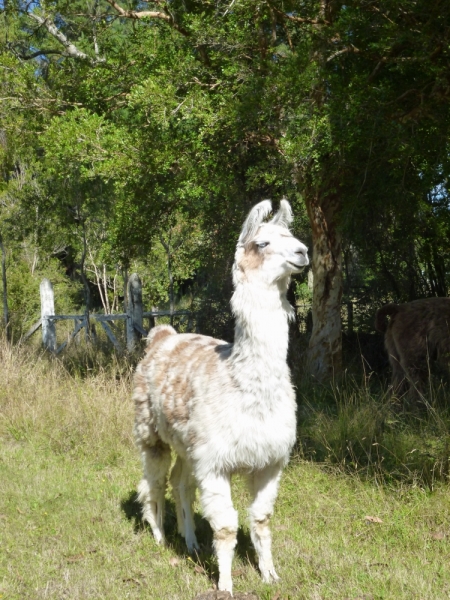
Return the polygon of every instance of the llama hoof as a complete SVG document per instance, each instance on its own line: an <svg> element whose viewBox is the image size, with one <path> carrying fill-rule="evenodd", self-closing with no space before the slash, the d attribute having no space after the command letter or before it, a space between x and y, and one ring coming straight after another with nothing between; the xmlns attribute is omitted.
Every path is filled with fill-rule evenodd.
<svg viewBox="0 0 450 600"><path fill-rule="evenodd" d="M223 577L223 576L219 578L218 586L218 590L221 591L225 591L229 592L231 596L233 595L232 590L232 582L231 577Z"/></svg>
<svg viewBox="0 0 450 600"><path fill-rule="evenodd" d="M263 582L267 583L276 582L280 580L280 578L277 574L274 568L272 567L273 568L261 570L261 574Z"/></svg>
<svg viewBox="0 0 450 600"><path fill-rule="evenodd" d="M167 542L165 538L162 538L158 540L155 540L158 546L165 547L167 546Z"/></svg>
<svg viewBox="0 0 450 600"><path fill-rule="evenodd" d="M155 541L157 544L162 546L166 546L167 544L165 537L159 532L155 533L154 531L154 537Z"/></svg>
<svg viewBox="0 0 450 600"><path fill-rule="evenodd" d="M200 547L197 541L198 540L195 540L189 543L187 542L188 553L192 555L192 554L196 554L200 549Z"/></svg>

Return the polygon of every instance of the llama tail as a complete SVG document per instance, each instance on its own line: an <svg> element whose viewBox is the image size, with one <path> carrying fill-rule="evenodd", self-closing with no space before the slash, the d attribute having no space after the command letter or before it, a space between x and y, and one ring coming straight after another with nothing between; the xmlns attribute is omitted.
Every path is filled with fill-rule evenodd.
<svg viewBox="0 0 450 600"><path fill-rule="evenodd" d="M387 331L388 325L387 316L394 316L399 310L399 304L392 303L384 306L377 311L375 319L375 329L383 334Z"/></svg>
<svg viewBox="0 0 450 600"><path fill-rule="evenodd" d="M147 348L159 342L163 339L169 335L172 335L177 333L175 329L168 325L160 325L151 329L147 337Z"/></svg>

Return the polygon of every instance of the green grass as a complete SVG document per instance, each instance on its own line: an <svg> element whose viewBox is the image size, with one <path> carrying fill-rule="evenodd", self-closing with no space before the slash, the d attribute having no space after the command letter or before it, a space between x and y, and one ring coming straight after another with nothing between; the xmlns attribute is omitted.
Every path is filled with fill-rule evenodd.
<svg viewBox="0 0 450 600"><path fill-rule="evenodd" d="M131 438L132 413L129 369L112 367L79 377L67 371L63 363L0 345L0 376L3 383L0 393L0 599L172 599L189 600L214 586L218 570L211 554L211 532L197 505L197 524L202 551L198 557L190 558L176 530L173 504L168 494L166 524L168 547L157 547L148 528L142 525L134 491L140 478L140 462ZM401 476L393 477L379 467L376 477L333 458L337 451L339 436L327 441L335 429L349 431L357 438L365 421L354 416L364 407L358 404L353 412L346 404L347 419L338 410L308 409L309 426L299 431L305 436L308 430L310 448L321 436L325 447L333 449L329 459L318 463L295 456L283 476L272 526L274 555L281 582L271 587L260 582L245 520L249 498L242 478L235 477L232 489L241 520L234 570L235 591L256 593L260 599L356 600L395 599L441 600L450 597L450 491L444 477L435 481L431 489L420 477ZM327 428L315 415L327 415ZM414 429L403 421L405 435ZM349 426L352 414L360 425Z"/></svg>

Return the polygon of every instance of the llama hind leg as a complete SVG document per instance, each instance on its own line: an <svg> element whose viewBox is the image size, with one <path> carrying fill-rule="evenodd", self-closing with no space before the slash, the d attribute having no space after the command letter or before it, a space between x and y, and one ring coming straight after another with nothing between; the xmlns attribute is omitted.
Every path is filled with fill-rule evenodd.
<svg viewBox="0 0 450 600"><path fill-rule="evenodd" d="M407 391L408 387L407 374L404 368L404 362L398 347L395 342L392 332L388 329L385 338L385 345L388 353L390 365L392 370L392 378L391 387L392 393L395 397L399 398Z"/></svg>
<svg viewBox="0 0 450 600"><path fill-rule="evenodd" d="M155 445L150 447L145 445L142 448L142 457L144 472L144 476L138 487L138 499L143 508L142 511L143 520L149 523L156 541L159 543L165 542L164 533L164 510L167 475L170 466L171 458L170 447L159 440Z"/></svg>
<svg viewBox="0 0 450 600"><path fill-rule="evenodd" d="M200 496L204 516L209 522L213 531L215 552L217 557L219 570L219 578L218 587L220 591L228 591L232 594L232 584L231 571L238 526L238 518L237 513L233 506L231 497L230 480L229 476L211 475L205 479L199 480Z"/></svg>
<svg viewBox="0 0 450 600"><path fill-rule="evenodd" d="M175 500L177 517L178 529L179 533L185 538L188 549L190 553L199 548L195 533L195 525L193 515L193 503L195 499L195 493L196 485L187 461L178 456L171 473L170 480L173 490L173 495Z"/></svg>
<svg viewBox="0 0 450 600"><path fill-rule="evenodd" d="M181 475L182 469L182 465L181 460L178 456L175 463L172 469L170 476L170 482L175 503L177 522L178 533L185 538L185 529L180 492L179 488L180 484Z"/></svg>
<svg viewBox="0 0 450 600"><path fill-rule="evenodd" d="M273 507L277 496L279 480L281 475L281 467L276 465L254 473L250 477L249 482L254 498L249 511L250 519L250 532L252 541L258 556L259 567L263 581L268 582L279 579L274 567L271 548L271 534L269 526L269 522L273 512Z"/></svg>

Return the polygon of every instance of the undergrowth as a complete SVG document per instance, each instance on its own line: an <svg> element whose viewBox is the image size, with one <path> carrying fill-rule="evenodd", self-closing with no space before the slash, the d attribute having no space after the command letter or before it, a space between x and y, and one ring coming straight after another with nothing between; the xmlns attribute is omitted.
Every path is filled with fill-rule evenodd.
<svg viewBox="0 0 450 600"><path fill-rule="evenodd" d="M393 398L385 384L379 380L363 375L358 381L355 376L345 377L333 385L320 385L306 378L298 387L298 437L297 452L303 459L339 468L345 473L357 473L360 477L373 478L379 483L406 482L432 490L438 481L448 482L450 469L450 403L447 389L433 383L419 402L409 403L404 399ZM132 355L117 356L106 343L74 345L56 358L38 347L9 344L3 337L0 341L0 361L3 385L0 389L0 434L5 432L17 439L25 439L40 432L53 449L65 452L75 448L80 451L89 439L89 452L97 445L105 447L105 439L118 440L131 444L132 407L129 401L132 375L143 348Z"/></svg>
<svg viewBox="0 0 450 600"><path fill-rule="evenodd" d="M340 383L328 387L308 384L299 389L298 438L299 451L304 458L317 462L335 465L347 473L352 472L369 479L373 478L380 483L403 482L422 486L432 490L437 481L448 481L450 464L450 403L444 389L431 387L427 395L414 402L392 396L387 386L378 381L373 385L370 379L363 378L361 382L344 378Z"/></svg>

